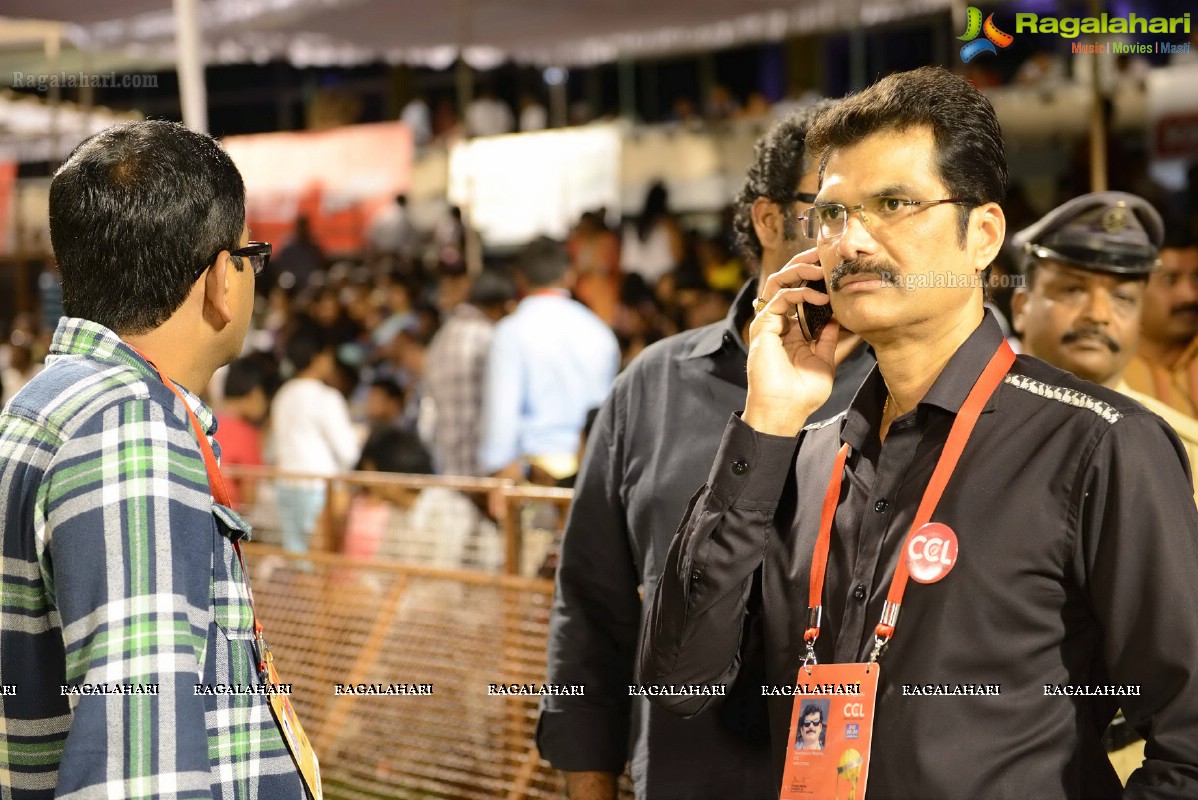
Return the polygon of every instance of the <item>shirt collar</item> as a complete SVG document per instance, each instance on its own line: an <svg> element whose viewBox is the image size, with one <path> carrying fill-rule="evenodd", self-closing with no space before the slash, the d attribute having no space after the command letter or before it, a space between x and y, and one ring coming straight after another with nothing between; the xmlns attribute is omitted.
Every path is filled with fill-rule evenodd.
<svg viewBox="0 0 1198 800"><path fill-rule="evenodd" d="M1002 330L989 309L985 309L983 320L953 355L920 403L920 407L935 406L954 415L957 413L1003 339ZM842 440L856 450L863 449L870 435L876 436L887 391L879 369L875 365L847 410L842 426ZM995 399L991 397L984 410L989 410Z"/></svg>
<svg viewBox="0 0 1198 800"><path fill-rule="evenodd" d="M735 342L742 350L747 352L741 333L744 324L751 319L754 313L753 302L756 298L757 281L753 277L742 286L722 322L707 326L698 337L693 348L687 355L688 358L700 358L709 356L721 350L727 342Z"/></svg>
<svg viewBox="0 0 1198 800"><path fill-rule="evenodd" d="M105 326L82 318L63 317L59 322L50 346L50 356L78 356L108 364L121 365L134 369L150 382L160 381L158 372L136 351ZM214 435L217 427L214 413L199 397L182 385L174 382L209 438Z"/></svg>

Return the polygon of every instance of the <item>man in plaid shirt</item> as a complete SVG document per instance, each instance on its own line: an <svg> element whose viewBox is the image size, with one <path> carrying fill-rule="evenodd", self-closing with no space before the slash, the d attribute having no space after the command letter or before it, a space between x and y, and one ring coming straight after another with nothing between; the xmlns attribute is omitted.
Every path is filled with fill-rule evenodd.
<svg viewBox="0 0 1198 800"><path fill-rule="evenodd" d="M108 129L83 142L54 176L50 194L50 233L62 276L64 309L44 371L13 398L0 416L0 523L3 579L0 593L0 798L248 798L300 800L306 793L267 702L254 649L252 608L233 541L248 536L249 528L234 512L215 504L201 450L184 404L195 414L217 453L214 415L197 397L215 370L239 354L254 302L254 276L268 257L269 245L247 244L244 185L236 167L214 140L172 123L145 120ZM178 395L164 383L157 370L175 381Z"/></svg>

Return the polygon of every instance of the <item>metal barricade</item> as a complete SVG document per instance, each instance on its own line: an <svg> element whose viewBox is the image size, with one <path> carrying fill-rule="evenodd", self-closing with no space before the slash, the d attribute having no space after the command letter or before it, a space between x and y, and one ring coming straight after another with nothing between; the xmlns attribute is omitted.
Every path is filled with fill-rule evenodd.
<svg viewBox="0 0 1198 800"><path fill-rule="evenodd" d="M540 691L545 681L548 618L552 597L554 556L572 492L496 480L353 473L324 478L272 470L228 467L225 476L238 484L245 517L255 525L254 541L245 547L257 607L284 680L292 683L292 700L321 760L326 797L331 800L521 798L564 797L563 777L539 757L534 738ZM328 501L316 517L308 551L291 553L281 549L278 500L271 489L285 481L318 481ZM419 524L458 526L448 548L414 524L404 532L405 515L374 514L388 502L409 513L419 503L440 508ZM365 541L376 548L368 559L346 554L362 551L363 519L384 535ZM362 498L376 501L365 514ZM631 799L625 776L622 796Z"/></svg>

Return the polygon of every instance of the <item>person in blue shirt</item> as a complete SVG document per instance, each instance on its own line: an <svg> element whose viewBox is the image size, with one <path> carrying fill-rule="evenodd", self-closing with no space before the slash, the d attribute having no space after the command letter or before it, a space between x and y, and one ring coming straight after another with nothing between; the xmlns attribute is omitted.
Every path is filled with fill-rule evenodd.
<svg viewBox="0 0 1198 800"><path fill-rule="evenodd" d="M525 296L514 312L497 324L489 350L483 396L482 429L479 457L482 472L508 478L531 477L553 481L577 473L577 444L588 411L601 405L617 373L620 357L616 336L600 318L569 296L569 261L564 247L543 237L529 244L522 252L517 265L517 279Z"/></svg>

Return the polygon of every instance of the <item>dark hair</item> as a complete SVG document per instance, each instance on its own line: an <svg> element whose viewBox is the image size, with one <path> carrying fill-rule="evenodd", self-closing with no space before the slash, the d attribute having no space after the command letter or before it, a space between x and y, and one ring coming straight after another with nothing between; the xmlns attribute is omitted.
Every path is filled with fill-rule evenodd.
<svg viewBox="0 0 1198 800"><path fill-rule="evenodd" d="M554 240L544 237L538 237L521 251L516 268L522 273L533 288L545 287L559 282L565 274L570 263L565 248Z"/></svg>
<svg viewBox="0 0 1198 800"><path fill-rule="evenodd" d="M808 147L821 153L821 179L831 152L855 145L879 132L899 132L918 127L930 127L935 141L937 175L951 197L964 199L977 206L991 202L1000 203L1005 199L1008 171L1002 132L990 101L968 82L940 67L923 67L890 75L857 94L847 97L815 121L808 134ZM958 244L964 247L971 207L958 205Z"/></svg>
<svg viewBox="0 0 1198 800"><path fill-rule="evenodd" d="M357 469L362 470L367 463L373 464L375 470L380 472L414 474L433 474L432 458L417 436L393 425L372 432L363 446Z"/></svg>
<svg viewBox="0 0 1198 800"><path fill-rule="evenodd" d="M815 704L807 704L800 715L799 719L800 723L804 721L806 717L814 713L820 716L821 725L825 721L823 709Z"/></svg>
<svg viewBox="0 0 1198 800"><path fill-rule="evenodd" d="M510 277L505 271L497 269L485 269L474 278L469 291L468 302L482 308L489 308L503 306L516 298L516 289Z"/></svg>
<svg viewBox="0 0 1198 800"><path fill-rule="evenodd" d="M154 120L126 123L103 130L83 141L54 175L49 194L50 235L62 278L62 304L66 314L99 323L119 334L142 334L159 327L182 305L202 269L211 264L222 250L237 249L245 221L245 187L235 164L213 138L172 122Z"/></svg>
<svg viewBox="0 0 1198 800"><path fill-rule="evenodd" d="M784 218L784 235L789 239L796 238L797 224L793 211L796 188L807 168L807 143L808 133L815 119L836 104L835 100L824 100L789 114L778 122L755 143L754 161L737 196L733 221L737 243L742 252L750 261L759 262L762 254L762 247L752 222L752 206L759 197L773 201L781 207Z"/></svg>
<svg viewBox="0 0 1198 800"><path fill-rule="evenodd" d="M648 190L642 211L636 223L637 235L642 242L647 241L649 236L658 222L668 215L668 190L662 181L655 181Z"/></svg>
<svg viewBox="0 0 1198 800"><path fill-rule="evenodd" d="M1164 219L1164 234L1160 249L1188 249L1198 246L1198 234L1185 217L1181 214L1170 212L1165 212L1161 214ZM1158 206L1158 212L1163 211Z"/></svg>
<svg viewBox="0 0 1198 800"><path fill-rule="evenodd" d="M252 356L245 356L236 359L229 364L224 382L224 396L228 398L236 398L248 396L255 388L261 388L265 394L267 390L267 378L261 360Z"/></svg>
<svg viewBox="0 0 1198 800"><path fill-rule="evenodd" d="M307 369L320 354L330 348L331 344L324 331L313 323L305 324L301 323L287 339L283 349L285 359L289 362L294 375Z"/></svg>
<svg viewBox="0 0 1198 800"><path fill-rule="evenodd" d="M404 396L404 391L397 381L389 378L376 378L371 382L370 387L374 389L379 389L391 399L402 403Z"/></svg>

